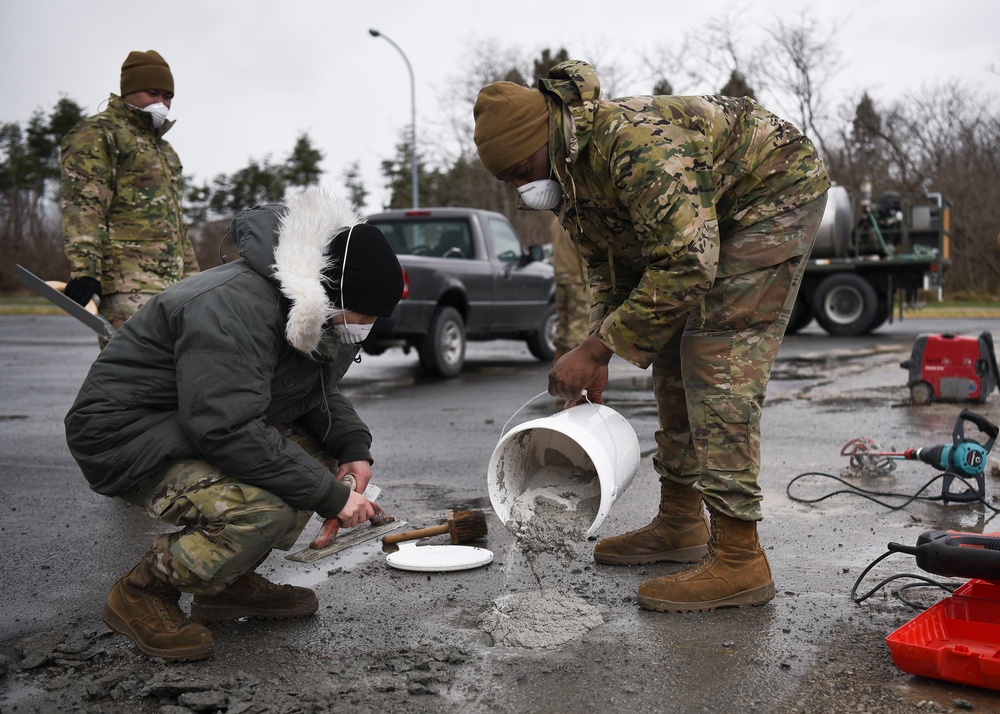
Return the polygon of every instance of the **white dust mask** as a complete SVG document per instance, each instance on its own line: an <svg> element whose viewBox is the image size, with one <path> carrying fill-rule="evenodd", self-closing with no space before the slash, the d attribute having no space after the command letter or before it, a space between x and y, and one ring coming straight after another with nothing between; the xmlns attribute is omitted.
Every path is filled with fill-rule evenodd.
<svg viewBox="0 0 1000 714"><path fill-rule="evenodd" d="M344 344L358 345L362 343L371 331L373 324L356 324L338 323L332 326L340 334L341 340Z"/></svg>
<svg viewBox="0 0 1000 714"><path fill-rule="evenodd" d="M170 108L161 102L156 102L141 109L150 114L155 128L159 128L165 123Z"/></svg>
<svg viewBox="0 0 1000 714"><path fill-rule="evenodd" d="M558 181L550 178L530 182L517 189L522 200L527 207L534 210L552 210L557 208L562 200L562 189Z"/></svg>

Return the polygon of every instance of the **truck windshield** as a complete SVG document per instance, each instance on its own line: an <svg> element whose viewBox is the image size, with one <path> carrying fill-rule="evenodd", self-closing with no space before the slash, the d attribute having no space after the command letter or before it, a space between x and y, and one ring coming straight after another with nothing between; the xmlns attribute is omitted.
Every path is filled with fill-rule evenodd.
<svg viewBox="0 0 1000 714"><path fill-rule="evenodd" d="M426 219L412 219L408 220L373 221L369 223L381 230L397 255L408 255L463 259L475 258L475 253L468 222L464 220Z"/></svg>

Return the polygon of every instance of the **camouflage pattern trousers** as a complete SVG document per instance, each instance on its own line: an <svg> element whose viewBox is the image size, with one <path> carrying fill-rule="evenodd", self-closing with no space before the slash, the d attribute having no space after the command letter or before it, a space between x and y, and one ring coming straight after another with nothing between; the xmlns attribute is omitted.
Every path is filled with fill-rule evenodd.
<svg viewBox="0 0 1000 714"><path fill-rule="evenodd" d="M98 311L103 316L117 329L121 327L124 322L131 317L147 302L155 295L151 293L143 293L133 292L131 293L112 293L101 298ZM98 336L100 350L104 348L108 342L104 337Z"/></svg>
<svg viewBox="0 0 1000 714"><path fill-rule="evenodd" d="M660 426L656 434L658 448L653 464L661 478L694 487L711 509L745 520L761 520L761 495L758 480L760 464L760 418L772 366L778 352L808 261L805 254L777 264L737 275L718 277L706 297L701 310L696 309L684 326L657 355L653 363L653 381ZM736 235L741 239L794 232L811 247L826 205L825 197L766 221L759 222Z"/></svg>
<svg viewBox="0 0 1000 714"><path fill-rule="evenodd" d="M313 512L297 510L272 493L223 473L209 462L196 459L179 459L171 462L157 475L123 498L146 509L151 516L182 529L157 536L151 549L156 570L170 583L182 592L207 595L219 592L241 575L255 567L274 547L285 551L292 547L312 516ZM282 435L294 440L335 474L337 462L327 455L315 440L281 426Z"/></svg>
<svg viewBox="0 0 1000 714"><path fill-rule="evenodd" d="M555 347L562 353L568 352L576 347L587 337L589 329L589 316L591 302L589 288L579 280L562 280L557 277L556 282L555 301L557 312L557 323L554 339Z"/></svg>

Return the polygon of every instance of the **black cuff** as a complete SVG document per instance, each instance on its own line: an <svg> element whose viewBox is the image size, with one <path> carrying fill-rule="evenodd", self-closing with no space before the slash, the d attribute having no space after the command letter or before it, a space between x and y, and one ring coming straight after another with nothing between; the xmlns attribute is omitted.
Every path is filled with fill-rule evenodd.
<svg viewBox="0 0 1000 714"><path fill-rule="evenodd" d="M73 300L83 307L96 295L100 299L102 291L100 282L91 277L81 277L70 280L66 285L63 291L65 295Z"/></svg>

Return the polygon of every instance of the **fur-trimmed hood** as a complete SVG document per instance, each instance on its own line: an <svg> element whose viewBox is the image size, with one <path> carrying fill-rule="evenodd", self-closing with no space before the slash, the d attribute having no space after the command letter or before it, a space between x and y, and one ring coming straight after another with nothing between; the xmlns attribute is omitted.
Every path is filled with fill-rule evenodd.
<svg viewBox="0 0 1000 714"><path fill-rule="evenodd" d="M307 354L317 349L323 326L335 310L324 287L324 271L329 265L328 249L334 237L342 230L364 222L363 218L356 208L347 201L318 188L311 188L280 204L258 206L241 212L232 222L231 231L240 254L255 271L277 285L285 297L291 302L285 332L289 345Z"/></svg>

